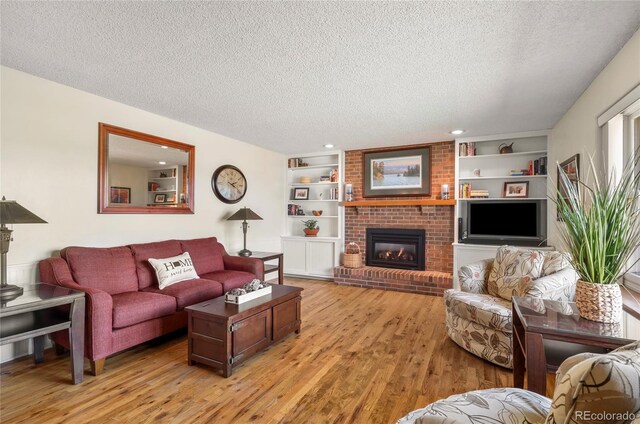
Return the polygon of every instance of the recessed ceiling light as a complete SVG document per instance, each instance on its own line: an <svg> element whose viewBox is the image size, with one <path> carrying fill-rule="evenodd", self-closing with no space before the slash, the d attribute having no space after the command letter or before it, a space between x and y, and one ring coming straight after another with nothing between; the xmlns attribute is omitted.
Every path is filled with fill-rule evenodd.
<svg viewBox="0 0 640 424"><path fill-rule="evenodd" d="M168 146L161 146L162 149L168 149Z"/></svg>
<svg viewBox="0 0 640 424"><path fill-rule="evenodd" d="M162 165L166 165L166 162L164 161L158 161L158 164Z"/></svg>
<svg viewBox="0 0 640 424"><path fill-rule="evenodd" d="M457 130L452 130L450 133L450 134L455 135L459 135L464 133L467 131L460 129L455 129Z"/></svg>
<svg viewBox="0 0 640 424"><path fill-rule="evenodd" d="M325 144L324 147L327 148L332 148L335 146L332 144Z"/></svg>

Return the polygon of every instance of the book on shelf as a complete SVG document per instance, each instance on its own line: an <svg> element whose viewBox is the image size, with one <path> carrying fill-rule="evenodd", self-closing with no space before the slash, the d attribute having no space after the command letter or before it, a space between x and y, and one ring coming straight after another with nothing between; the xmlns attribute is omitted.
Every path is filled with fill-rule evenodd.
<svg viewBox="0 0 640 424"><path fill-rule="evenodd" d="M530 160L528 164L528 173L524 175L547 175L547 156L543 156L535 160Z"/></svg>
<svg viewBox="0 0 640 424"><path fill-rule="evenodd" d="M459 198L469 198L471 194L471 184L467 183L462 183L464 184L460 184L459 193Z"/></svg>
<svg viewBox="0 0 640 424"><path fill-rule="evenodd" d="M338 187L333 187L330 189L329 196L330 200L339 200L339 194Z"/></svg>
<svg viewBox="0 0 640 424"><path fill-rule="evenodd" d="M459 146L459 156L476 156L476 149L475 142L469 142L467 143L460 143Z"/></svg>

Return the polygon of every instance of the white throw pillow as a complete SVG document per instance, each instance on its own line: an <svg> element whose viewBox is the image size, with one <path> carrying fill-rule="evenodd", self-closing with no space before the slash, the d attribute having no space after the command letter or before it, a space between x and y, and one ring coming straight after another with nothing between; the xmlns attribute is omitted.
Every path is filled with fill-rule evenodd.
<svg viewBox="0 0 640 424"><path fill-rule="evenodd" d="M168 258L160 259L149 258L148 260L154 269L158 280L159 288L163 289L173 284L186 280L200 278L197 274L189 253L186 252L180 255Z"/></svg>

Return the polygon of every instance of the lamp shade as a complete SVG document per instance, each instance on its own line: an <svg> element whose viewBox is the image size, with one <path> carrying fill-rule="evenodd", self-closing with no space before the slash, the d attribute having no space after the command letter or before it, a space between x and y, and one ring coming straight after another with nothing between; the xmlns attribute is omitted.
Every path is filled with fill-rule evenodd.
<svg viewBox="0 0 640 424"><path fill-rule="evenodd" d="M19 224L42 223L48 223L13 200L6 200L4 196L0 202L0 224Z"/></svg>
<svg viewBox="0 0 640 424"><path fill-rule="evenodd" d="M243 207L227 219L228 220L262 220L262 218L257 214L250 209L246 207Z"/></svg>

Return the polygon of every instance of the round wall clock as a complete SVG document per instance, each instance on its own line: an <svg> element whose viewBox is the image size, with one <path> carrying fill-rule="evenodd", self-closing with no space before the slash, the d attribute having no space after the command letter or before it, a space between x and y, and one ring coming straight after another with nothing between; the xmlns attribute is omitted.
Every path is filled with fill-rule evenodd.
<svg viewBox="0 0 640 424"><path fill-rule="evenodd" d="M230 165L224 165L217 168L212 177L211 183L214 194L223 202L226 203L231 204L239 202L245 195L247 190L247 182L245 176L237 167Z"/></svg>

